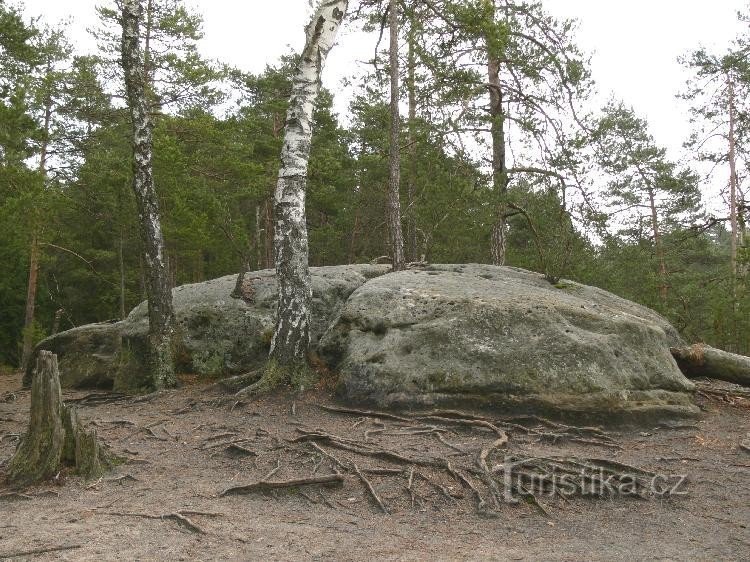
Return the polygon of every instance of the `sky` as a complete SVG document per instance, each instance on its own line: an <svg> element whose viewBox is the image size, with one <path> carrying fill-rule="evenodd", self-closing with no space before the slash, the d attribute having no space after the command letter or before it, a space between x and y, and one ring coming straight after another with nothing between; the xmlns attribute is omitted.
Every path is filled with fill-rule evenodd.
<svg viewBox="0 0 750 562"><path fill-rule="evenodd" d="M600 94L596 104L603 104L611 94L623 100L649 121L652 133L658 143L668 148L673 159L682 157L681 145L689 135L690 128L685 104L675 98L687 78L676 59L701 45L722 53L739 29L735 13L746 6L746 0L652 0L632 0L625 2L610 0L542 0L546 10L558 17L575 18L580 22L576 40L582 51L592 54L592 69ZM248 71L260 71L291 49L300 50L304 40L303 29L309 10L309 0L188 0L205 18L205 38L201 47L204 54ZM79 50L92 50L95 46L85 30L96 25L95 6L102 0L24 0L27 15L41 15L50 23L65 17L73 17L68 36ZM339 46L331 53L324 77L325 85L336 93L341 92L341 80L374 54L374 38L350 31L339 38ZM346 111L346 99L340 95L336 109L341 113Z"/></svg>

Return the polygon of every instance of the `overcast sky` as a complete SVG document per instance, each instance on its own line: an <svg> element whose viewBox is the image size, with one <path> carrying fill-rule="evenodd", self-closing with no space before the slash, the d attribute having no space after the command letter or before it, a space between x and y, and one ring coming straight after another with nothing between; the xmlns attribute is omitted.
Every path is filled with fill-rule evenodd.
<svg viewBox="0 0 750 562"><path fill-rule="evenodd" d="M668 147L674 159L680 156L680 148L689 131L684 104L674 98L684 83L685 75L677 63L677 57L700 45L719 50L726 48L739 29L734 13L745 6L745 0L634 0L623 2L611 0L543 0L546 9L557 16L574 18L579 21L578 44L583 50L592 54L593 74L604 101L612 92L647 118L657 142ZM205 18L204 54L250 71L261 71L267 63L273 63L291 47L297 49L301 47L308 0L188 0ZM94 48L86 29L97 24L94 8L102 0L25 0L28 15L42 14L49 22L71 15L70 38L79 49L87 50ZM357 62L371 58L374 46L370 37L350 33L339 40L340 46L332 52L325 78L326 86L336 92L341 78L351 73ZM343 111L346 104L340 103L336 106Z"/></svg>

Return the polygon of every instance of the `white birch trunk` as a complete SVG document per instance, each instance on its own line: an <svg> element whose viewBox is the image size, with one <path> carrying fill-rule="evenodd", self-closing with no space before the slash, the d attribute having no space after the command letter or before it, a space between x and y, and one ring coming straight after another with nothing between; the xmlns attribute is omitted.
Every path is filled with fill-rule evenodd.
<svg viewBox="0 0 750 562"><path fill-rule="evenodd" d="M308 241L305 210L308 165L312 135L313 111L321 86L321 76L327 56L334 44L338 30L348 8L348 0L320 0L306 29L306 42L293 82L289 108L287 114L281 158L281 167L275 194L275 262L279 291L276 327L272 341L270 355L280 363L287 365L306 361L310 340L310 321L312 293L308 262Z"/></svg>
<svg viewBox="0 0 750 562"><path fill-rule="evenodd" d="M174 316L168 267L160 221L159 205L153 179L153 157L152 122L147 104L143 54L140 47L139 28L142 10L139 0L124 0L122 15L122 66L124 71L127 99L132 122L133 138L133 188L139 212L139 228L142 241L149 315L149 367L154 388L174 385L174 372L172 342L174 327Z"/></svg>

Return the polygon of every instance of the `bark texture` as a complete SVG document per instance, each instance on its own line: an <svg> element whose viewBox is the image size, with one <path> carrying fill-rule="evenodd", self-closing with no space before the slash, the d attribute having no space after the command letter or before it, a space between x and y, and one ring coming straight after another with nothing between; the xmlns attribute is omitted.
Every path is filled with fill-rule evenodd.
<svg viewBox="0 0 750 562"><path fill-rule="evenodd" d="M34 224L34 233L32 237L30 252L30 267L27 288L21 364L21 368L25 371L28 367L34 343L33 338L35 314L35 308L40 261L39 229L38 224ZM45 100L45 105L43 131L40 153L39 171L43 184L46 184L49 142L52 113L52 97L48 90ZM46 71L48 79L52 71L51 62L48 58Z"/></svg>
<svg viewBox="0 0 750 562"><path fill-rule="evenodd" d="M408 40L407 78L408 84L408 120L409 171L407 189L407 239L408 257L411 262L416 262L418 258L417 249L417 232L415 200L416 191L417 163L416 121L417 113L416 82L416 59L415 55L416 43L416 16L412 15L409 31Z"/></svg>
<svg viewBox="0 0 750 562"><path fill-rule="evenodd" d="M496 214L491 237L491 252L493 265L504 265L506 253L506 209L505 200L508 183L508 174L506 158L505 135L502 89L500 78L500 64L490 55L488 61L488 81L490 100L491 133L492 149L492 177L496 200Z"/></svg>
<svg viewBox="0 0 750 562"><path fill-rule="evenodd" d="M680 368L687 377L708 377L750 387L750 358L716 349L702 344L696 344L692 346L674 348L670 349Z"/></svg>
<svg viewBox="0 0 750 562"><path fill-rule="evenodd" d="M305 207L308 165L311 144L314 107L321 87L321 76L327 56L334 44L339 27L348 9L348 0L326 0L318 3L311 20L306 29L306 42L293 82L289 108L287 114L281 158L281 166L275 194L275 221L274 244L275 262L279 293L276 325L269 354L281 365L305 363L310 342L310 315L312 292L308 260L308 240Z"/></svg>
<svg viewBox="0 0 750 562"><path fill-rule="evenodd" d="M40 250L37 236L35 234L31 242L30 259L29 275L27 287L27 295L25 309L25 313L21 367L25 371L29 363L29 359L33 350L33 340L35 309L36 296L38 283L39 261Z"/></svg>
<svg viewBox="0 0 750 562"><path fill-rule="evenodd" d="M659 285L659 294L661 301L666 302L668 295L668 273L666 265L665 251L661 235L657 206L656 205L655 193L650 181L646 180L648 187L648 192L651 215L651 222L656 256L658 263L660 284Z"/></svg>
<svg viewBox="0 0 750 562"><path fill-rule="evenodd" d="M75 410L64 405L62 401L57 356L47 351L41 351L38 356L32 383L30 422L29 427L8 467L8 480L15 485L25 486L51 478L64 466L74 466L77 473L87 478L99 476L111 463L112 459L100 445L94 431L85 431Z"/></svg>
<svg viewBox="0 0 750 562"><path fill-rule="evenodd" d="M736 307L736 289L738 268L737 267L738 216L737 215L737 189L736 150L735 129L736 125L734 83L732 77L728 75L727 82L727 86L729 98L729 132L728 136L729 146L728 158L730 167L730 217L731 239L731 258L732 280L735 304Z"/></svg>
<svg viewBox="0 0 750 562"><path fill-rule="evenodd" d="M389 179L388 206L387 210L391 247L393 270L398 271L405 269L404 245L401 220L400 197L400 128L399 95L399 0L390 0L389 22L390 26L390 109L391 120L390 143Z"/></svg>
<svg viewBox="0 0 750 562"><path fill-rule="evenodd" d="M152 163L153 157L152 122L146 97L145 68L139 40L139 28L142 10L139 0L124 0L122 15L122 64L125 76L126 94L132 122L133 138L133 186L139 214L139 228L143 246L143 256L145 267L145 285L149 306L149 362L153 387L157 389L175 384L172 341L174 330L174 316L168 264L160 221L159 203L154 184Z"/></svg>

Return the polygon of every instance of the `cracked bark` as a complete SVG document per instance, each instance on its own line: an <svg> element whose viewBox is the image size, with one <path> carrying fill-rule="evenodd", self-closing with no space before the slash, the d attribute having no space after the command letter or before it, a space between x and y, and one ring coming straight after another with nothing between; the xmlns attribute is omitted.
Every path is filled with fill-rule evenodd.
<svg viewBox="0 0 750 562"><path fill-rule="evenodd" d="M508 172L506 158L505 138L502 87L500 79L500 64L492 56L488 56L488 77L490 101L492 156L493 165L492 170L493 188L495 192L496 204L496 214L491 237L491 253L493 265L504 265L506 256L506 234L507 230L506 217L506 205L505 201L508 184Z"/></svg>
<svg viewBox="0 0 750 562"><path fill-rule="evenodd" d="M124 0L122 12L122 28L121 61L125 77L126 95L132 123L133 163L133 187L139 214L139 230L143 248L143 261L145 265L145 286L148 302L149 324L149 366L152 386L157 389L175 384L172 342L174 330L174 316L167 258L160 221L159 203L154 184L152 163L153 157L152 123L146 98L145 65L139 39L139 29L142 12L140 0Z"/></svg>
<svg viewBox="0 0 750 562"><path fill-rule="evenodd" d="M408 94L408 117L409 173L407 187L407 242L409 261L414 262L418 261L417 242L417 233L415 200L417 168L416 118L417 112L416 85L416 61L415 57L416 39L416 16L413 15L408 34L407 82Z"/></svg>
<svg viewBox="0 0 750 562"><path fill-rule="evenodd" d="M348 0L326 0L318 3L312 18L306 29L306 42L293 82L289 108L287 114L281 157L281 166L275 193L274 213L275 217L274 252L279 294L276 326L271 345L270 356L282 365L304 364L307 360L307 354L310 342L310 320L312 291L308 260L309 256L305 209L308 165L312 135L313 113L321 85L321 76L327 56L333 46L340 25L348 9Z"/></svg>

